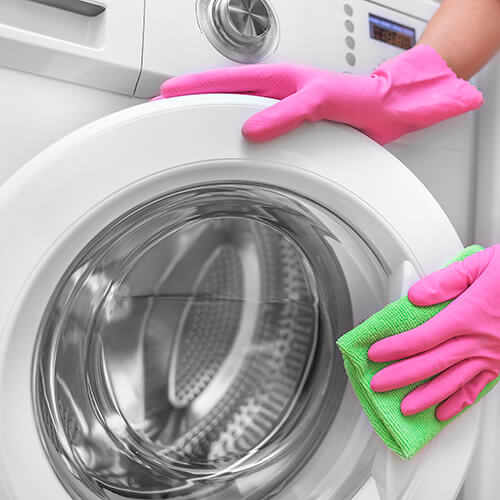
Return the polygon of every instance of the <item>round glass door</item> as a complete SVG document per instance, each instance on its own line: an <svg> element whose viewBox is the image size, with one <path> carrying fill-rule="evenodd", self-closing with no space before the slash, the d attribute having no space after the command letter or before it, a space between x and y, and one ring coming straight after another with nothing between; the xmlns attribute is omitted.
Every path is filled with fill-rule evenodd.
<svg viewBox="0 0 500 500"><path fill-rule="evenodd" d="M339 217L312 202L276 188L238 184L194 187L142 204L103 230L75 259L55 290L41 326L34 366L34 393L40 433L50 461L63 484L74 498L184 498L261 498L275 496L289 479L296 476L333 424L346 384L341 357L335 346L335 339L381 305L384 295L385 273L375 254ZM239 479L259 477L249 493L237 484Z"/></svg>

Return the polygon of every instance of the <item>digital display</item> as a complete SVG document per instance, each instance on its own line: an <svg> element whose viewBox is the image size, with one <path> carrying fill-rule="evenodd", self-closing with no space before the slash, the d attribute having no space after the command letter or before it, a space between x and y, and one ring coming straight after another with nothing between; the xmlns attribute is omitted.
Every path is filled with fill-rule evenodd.
<svg viewBox="0 0 500 500"><path fill-rule="evenodd" d="M406 50L412 48L416 41L416 35L414 29L374 15L369 13L370 36L371 38Z"/></svg>

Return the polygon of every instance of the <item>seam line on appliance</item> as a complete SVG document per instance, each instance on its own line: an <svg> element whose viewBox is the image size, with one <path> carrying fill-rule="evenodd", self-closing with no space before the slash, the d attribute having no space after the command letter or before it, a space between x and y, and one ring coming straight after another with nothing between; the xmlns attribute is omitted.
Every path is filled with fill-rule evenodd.
<svg viewBox="0 0 500 500"><path fill-rule="evenodd" d="M479 160L480 156L480 149L479 144L481 129L480 131L481 124L479 112L474 112L472 118L474 130L473 133L473 145L472 150L469 154L468 157L474 168L472 174L472 178L470 192L471 204L469 218L468 217L469 230L467 236L472 245L478 236L477 221L479 210L479 197L481 165Z"/></svg>
<svg viewBox="0 0 500 500"><path fill-rule="evenodd" d="M140 66L139 71L132 95L135 96L143 70L144 53L145 39L145 29L146 7L146 0L143 0L143 13L142 28L141 45L141 49Z"/></svg>

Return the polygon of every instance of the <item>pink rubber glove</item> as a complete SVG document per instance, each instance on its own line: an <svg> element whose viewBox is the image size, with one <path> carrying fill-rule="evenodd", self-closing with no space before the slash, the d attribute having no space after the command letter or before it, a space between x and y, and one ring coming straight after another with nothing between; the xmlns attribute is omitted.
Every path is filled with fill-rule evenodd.
<svg viewBox="0 0 500 500"><path fill-rule="evenodd" d="M419 45L381 64L370 76L357 76L289 64L267 64L234 67L175 77L164 82L160 90L163 97L208 93L244 93L275 98L281 101L251 117L244 125L242 132L247 139L256 142L266 141L291 131L305 121L313 122L324 119L348 124L360 130L381 144L387 143L409 132L429 126L445 119L479 107L483 101L482 94L469 83L456 77L436 51L429 46Z"/></svg>
<svg viewBox="0 0 500 500"><path fill-rule="evenodd" d="M369 358L376 362L401 360L381 370L372 378L371 386L374 391L386 391L409 385L435 375L433 379L421 385L405 397L400 405L403 415L412 415L441 402L436 411L436 417L440 420L446 420L454 416L467 406L472 404L485 386L500 374L500 244L481 251L425 277L411 287L408 293L409 301L418 306L428 306L452 299L456 299L435 316L417 328L379 341L372 345L368 353Z"/></svg>

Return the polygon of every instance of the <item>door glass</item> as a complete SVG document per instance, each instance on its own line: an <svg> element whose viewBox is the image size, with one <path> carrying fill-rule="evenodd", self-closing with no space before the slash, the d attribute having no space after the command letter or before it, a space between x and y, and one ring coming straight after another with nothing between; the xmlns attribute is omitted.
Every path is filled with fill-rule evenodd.
<svg viewBox="0 0 500 500"><path fill-rule="evenodd" d="M70 493L78 498L250 498L245 485L260 499L276 490L299 470L332 425L346 385L341 358L334 340L379 306L384 295L384 273L374 254L342 220L309 201L274 188L242 185L209 185L171 194L139 206L103 230L77 257L53 294L40 330L35 365L35 400L41 436L53 467Z"/></svg>

